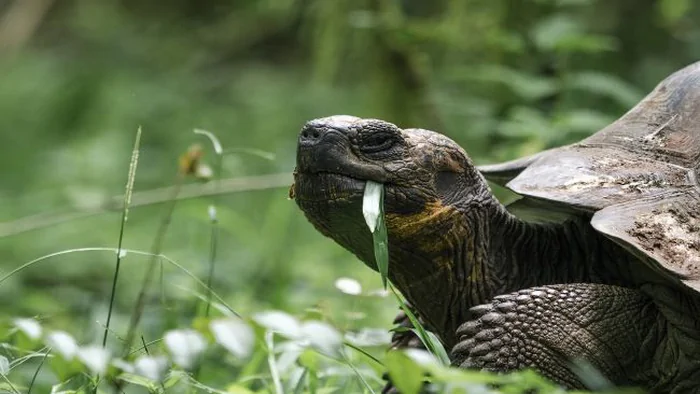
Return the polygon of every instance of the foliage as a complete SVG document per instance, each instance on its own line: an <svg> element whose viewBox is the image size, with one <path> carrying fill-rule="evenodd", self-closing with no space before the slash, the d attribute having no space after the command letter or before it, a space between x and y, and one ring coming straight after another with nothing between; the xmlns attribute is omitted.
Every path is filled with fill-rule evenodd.
<svg viewBox="0 0 700 394"><path fill-rule="evenodd" d="M339 113L382 118L403 126L436 129L459 141L478 164L509 159L584 138L624 112L664 76L700 57L699 5L687 0L522 0L503 2L480 0L240 0L235 2L180 0L165 2L70 0L17 0L0 3L0 136L0 236L0 299L3 348L0 352L0 389L45 392L71 375L65 389L83 386L96 379L80 356L68 361L60 353L61 343L96 357L106 327L116 256L122 258L106 349L125 363L110 363L99 382L120 376L133 388L163 389L136 371L137 359L143 370L161 372L164 355L170 367L162 383L207 392L201 381L222 391L275 390L272 371L284 389L323 392L336 388L352 392L379 388L382 369L372 356L391 370L428 372L432 379L478 392L490 378L514 386L547 384L529 372L501 378L443 369L412 354L384 354L386 338L375 333L386 331L397 304L381 295L379 279L338 246L318 235L286 197L290 179L255 176L292 172L298 128L308 119ZM322 323L326 332L337 332L343 338L384 338L343 350L346 359L329 358L307 348L297 355L295 341L259 322L253 316ZM179 196L218 184L190 178L179 180L181 152L204 137L192 135L194 128L210 130L220 139L222 155L202 142L202 164L210 164L210 176L236 180L236 193L179 200L170 206L172 189L156 189L181 184ZM230 317L229 305L254 332L251 356L241 358L242 347L218 341L210 323ZM144 297L144 309L136 338L149 345L123 358L120 350L145 273L154 257L156 274ZM134 132L141 125L143 130L137 175L122 245L118 246L123 200L112 197L123 192ZM193 370L166 342L166 335L203 339L205 346ZM368 290L356 296L333 288L335 279L350 277ZM165 217L168 222L155 254L152 247ZM31 321L38 322L39 337L26 333ZM34 262L12 276L6 275L27 262ZM498 188L497 194L506 201L510 196ZM284 311L285 315L260 313L271 310Z"/></svg>

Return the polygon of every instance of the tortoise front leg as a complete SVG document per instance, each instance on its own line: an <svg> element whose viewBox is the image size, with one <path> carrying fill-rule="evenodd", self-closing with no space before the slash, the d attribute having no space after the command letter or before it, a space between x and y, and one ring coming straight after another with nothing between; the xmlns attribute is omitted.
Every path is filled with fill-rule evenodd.
<svg viewBox="0 0 700 394"><path fill-rule="evenodd" d="M459 341L452 354L454 364L462 367L504 372L528 368L533 368L554 381L572 389L586 388L572 368L574 360L586 360L615 385L642 385L649 388L654 355L663 335L663 319L650 299L638 291L615 286L596 284L566 284L530 288L494 298L491 303L470 308L472 319L459 327L457 334Z"/></svg>

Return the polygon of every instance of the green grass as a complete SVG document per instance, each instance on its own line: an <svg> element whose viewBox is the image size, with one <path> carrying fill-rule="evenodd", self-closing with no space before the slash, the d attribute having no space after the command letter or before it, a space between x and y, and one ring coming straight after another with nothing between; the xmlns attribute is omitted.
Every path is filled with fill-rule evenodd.
<svg viewBox="0 0 700 394"><path fill-rule="evenodd" d="M368 392L382 387L380 376L388 369L426 370L428 366L412 366L412 355L386 354L386 334L397 308L395 298L374 295L383 281L336 244L319 235L287 197L294 161L297 130L308 119L341 113L389 120L403 127L434 128L456 140L478 164L511 159L584 138L625 112L665 75L700 57L697 41L700 5L685 1L661 0L632 7L627 2L522 0L510 3L455 0L380 2L372 0L250 0L230 2L139 2L43 1L51 5L24 44L0 55L0 128L3 138L0 150L0 272L0 353L13 368L0 379L0 390L43 393L58 383L71 390L92 385L90 374L81 362L64 360L56 348L46 348L47 334L65 330L80 344L101 346L107 330L107 351L121 356L132 314L139 316L126 362L131 365L142 356L170 355L163 338L172 330L196 329L208 344L192 371L176 366L166 371L164 382L170 392L206 392L203 384L228 392L275 392L264 333L270 329L252 318L268 310L284 311L298 322L322 321L343 335L346 359L332 359L305 347L298 356L287 336L272 333L279 376L284 392ZM235 357L211 337L211 321L238 316L255 331L252 353L246 358ZM193 142L200 142L211 166L209 183L191 176L181 182L171 179L180 153ZM130 205L123 202L124 176L136 126L144 125L139 166ZM111 392L111 379L122 376L126 393L140 393L164 387L114 367L101 376L99 390ZM483 388L484 380L501 378L440 368L429 379ZM32 341L12 324L15 317L35 318L45 332ZM347 276L362 285L361 295L351 295L333 288L334 280ZM527 382L542 381L529 372L498 380L515 391ZM190 131L195 127L215 130L224 154ZM14 9L31 18L35 2L17 0L0 10ZM125 205L131 206L121 242L117 236ZM115 279L117 248L126 251ZM494 189L500 199L509 196L503 189ZM365 332L375 341L356 340ZM140 292L144 310L136 312Z"/></svg>
<svg viewBox="0 0 700 394"><path fill-rule="evenodd" d="M7 327L4 337L6 367L0 370L3 382L0 386L13 393L31 391L40 380L42 387L72 393L189 393L200 392L223 393L378 393L385 383L381 377L386 371L403 393L416 394L422 390L443 393L481 392L486 393L517 393L533 390L543 393L559 393L564 391L531 371L502 375L459 370L450 367L446 351L435 335L427 331L409 309L404 309L428 351L415 349L387 351L388 332L368 327L342 328L320 310L294 314L278 310L262 311L241 315L212 289L212 265L215 261L218 232L212 230L205 278L201 279L178 262L160 253L161 244L167 233L172 207L166 209L160 227L156 227L155 244L150 252L127 249L123 245L130 197L133 189L141 133L139 129L132 154L116 248L91 247L59 251L28 262L0 278L0 286L15 275L40 263L47 264L59 256L87 253L110 252L117 255L103 339L100 347L80 342L77 334L57 330L36 318L28 318ZM125 335L109 326L118 296L118 275L121 269L127 272L138 255L144 257L152 268L156 262L166 262L192 279L199 289L182 287L176 304L170 299L148 297L147 286L142 287L132 310L132 318ZM148 306L149 312L160 315L163 329L147 342L133 316L140 315ZM375 246L378 255L388 257L388 242L386 231L376 231ZM376 222L382 225L384 213L381 194L373 203L378 204ZM191 305L205 304L204 313L187 314ZM399 293L389 284L398 305L405 305ZM364 298L375 296L353 290L351 297ZM141 346L133 349L131 340L140 336ZM173 316L177 316L177 324L164 324ZM183 177L197 171L180 171ZM15 371L23 368L34 368L25 373ZM215 217L210 216L211 226L216 226ZM153 275L153 269L147 269L147 275ZM385 279L388 271L381 270ZM189 164L204 165L199 161Z"/></svg>

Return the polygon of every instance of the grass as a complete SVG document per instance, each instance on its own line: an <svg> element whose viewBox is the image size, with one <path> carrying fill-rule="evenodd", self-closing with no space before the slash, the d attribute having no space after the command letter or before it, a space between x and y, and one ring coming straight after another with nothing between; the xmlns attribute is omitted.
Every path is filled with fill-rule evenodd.
<svg viewBox="0 0 700 394"><path fill-rule="evenodd" d="M210 229L205 278L201 279L182 264L164 255L162 249L177 199L177 192L187 176L196 176L203 164L201 148L192 148L181 158L175 187L149 252L124 248L124 242L139 153L141 133L139 128L131 156L116 248L94 247L68 249L43 256L23 264L0 278L0 285L15 275L40 263L48 263L58 256L82 253L108 252L117 254L101 346L81 345L69 332L57 337L57 331L36 319L30 320L43 329L40 336L31 336L17 329L8 331L4 336L9 348L23 350L29 354L22 359L10 353L10 371L1 375L5 389L18 394L25 385L30 393L40 381L44 391L48 380L51 390L70 392L119 393L192 393L199 392L222 393L374 393L379 392L384 384L382 376L387 371L404 393L413 394L425 388L437 392L455 392L514 393L534 389L541 393L561 393L561 389L530 371L501 375L451 369L447 353L435 335L426 330L388 281L388 239L383 221L382 186L375 188L375 248L382 279L411 320L418 335L428 350L386 351L389 333L365 340L355 330L346 330L318 310L296 315L280 311L263 311L246 316L238 313L213 289L219 230L216 212L217 200L212 198L208 216ZM204 306L194 315L189 317L187 304L166 304L165 293L161 291L161 302L155 304L163 318L176 315L179 326L164 326L158 337L147 341L138 326L149 300L149 286L158 263L171 265L191 279L202 291L181 287L180 297ZM147 269L123 339L112 326L120 272L129 269L128 261L140 256L147 260ZM218 180L221 172L223 151L216 137L209 132L197 131L210 139L216 155L213 177ZM28 382L12 381L24 376L14 372L24 363L34 366ZM141 347L131 348L135 338L140 338ZM372 297L365 292L350 297ZM115 340L111 347L108 338L111 334Z"/></svg>

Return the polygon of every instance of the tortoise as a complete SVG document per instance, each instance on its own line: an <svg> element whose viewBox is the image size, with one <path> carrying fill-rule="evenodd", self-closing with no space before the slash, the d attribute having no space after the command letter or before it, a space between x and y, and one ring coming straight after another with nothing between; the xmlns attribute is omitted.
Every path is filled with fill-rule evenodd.
<svg viewBox="0 0 700 394"><path fill-rule="evenodd" d="M700 61L671 74L631 110L611 124L582 141L509 162L476 167L458 144L440 133L416 128L402 129L387 121L340 115L312 120L304 125L298 137L297 161L291 195L314 227L376 270L371 235L360 212L365 181L383 182L390 253L389 277L431 331L450 349L454 366L500 372L532 368L566 388L585 388L581 376L575 372L574 360L585 360L616 385L630 385L661 393L700 392L700 127ZM493 196L487 180L507 187L522 197L506 207Z"/></svg>

